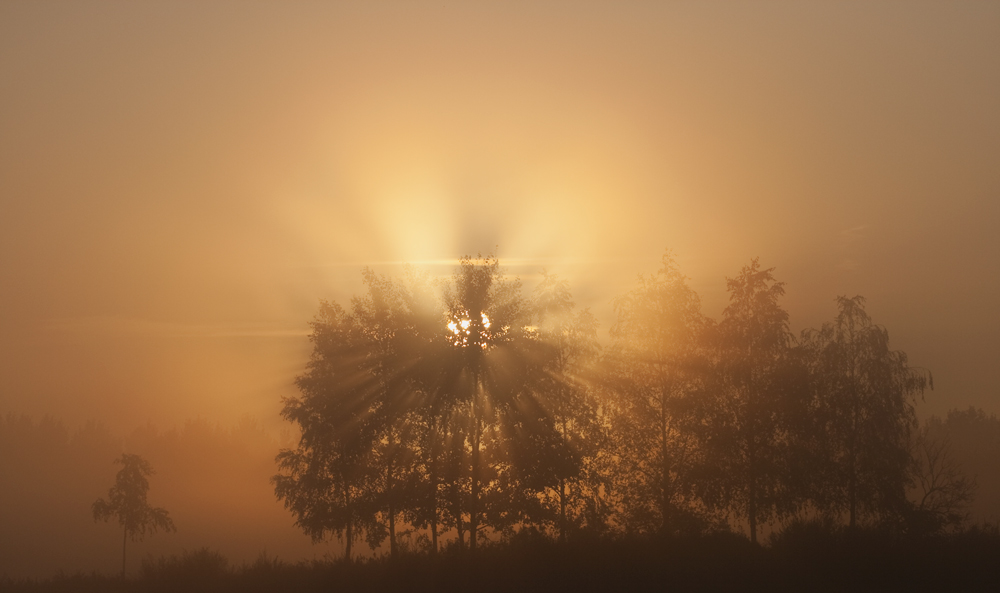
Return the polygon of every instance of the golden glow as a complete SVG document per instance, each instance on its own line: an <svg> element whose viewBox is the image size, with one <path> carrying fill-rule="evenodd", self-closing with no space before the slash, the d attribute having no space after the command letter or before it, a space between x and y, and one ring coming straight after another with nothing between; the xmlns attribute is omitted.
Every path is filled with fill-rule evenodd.
<svg viewBox="0 0 1000 593"><path fill-rule="evenodd" d="M993 368L1000 317L994 297L1000 290L996 157L1000 140L1000 3L929 3L900 17L891 3L752 4L616 3L463 3L460 9L433 4L316 3L245 10L235 20L225 4L67 3L58 10L39 2L5 4L0 31L0 413L50 414L76 424L95 418L122 432L150 421L166 428L196 417L229 424L248 412L276 431L285 424L277 414L312 348L304 336L320 298L345 304L363 289L359 269L366 265L399 278L403 261L446 281L464 254L493 253L529 294L542 268L570 281L578 308L592 307L604 339L615 318L612 303L672 247L709 315L717 318L727 303L725 279L756 255L788 285L788 312L806 328L829 318L836 294L865 294L882 310L916 363L954 381L946 397L927 398L930 413L975 404L997 413L1000 384ZM435 326L452 344L486 349L499 341L510 318L473 311L435 312Z"/></svg>
<svg viewBox="0 0 1000 593"><path fill-rule="evenodd" d="M471 318L463 317L448 322L447 327L452 332L451 343L457 346L464 346L468 345L473 333L470 328L471 324Z"/></svg>
<svg viewBox="0 0 1000 593"><path fill-rule="evenodd" d="M447 323L447 327L452 334L450 340L453 345L465 347L471 343L477 344L484 350L488 348L491 341L496 337L505 333L507 328L498 333L489 332L491 325L490 319L485 312L481 312L481 329L474 328L472 320L466 311L462 317L453 319Z"/></svg>

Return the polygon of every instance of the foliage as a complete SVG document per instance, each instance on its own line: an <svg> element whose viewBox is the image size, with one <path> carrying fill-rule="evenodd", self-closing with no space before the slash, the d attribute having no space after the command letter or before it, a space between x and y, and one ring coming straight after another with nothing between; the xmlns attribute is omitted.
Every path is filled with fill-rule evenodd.
<svg viewBox="0 0 1000 593"><path fill-rule="evenodd" d="M710 505L731 510L748 521L751 541L756 542L758 523L786 515L796 507L796 493L791 481L790 462L793 446L789 424L790 408L800 391L796 387L795 358L792 354L787 312L777 302L784 293L783 283L775 281L770 269L762 269L755 258L734 278L727 278L730 301L714 336L714 372L705 396L699 399L699 414L702 420L700 441L706 460L701 477L704 496Z"/></svg>
<svg viewBox="0 0 1000 593"><path fill-rule="evenodd" d="M918 432L913 443L913 488L917 497L910 513L911 528L924 532L936 532L946 529L958 529L969 520L967 510L973 498L976 488L976 479L967 477L952 453L950 440L939 417L929 418Z"/></svg>
<svg viewBox="0 0 1000 593"><path fill-rule="evenodd" d="M123 466L117 474L115 483L109 491L107 500L100 498L92 504L92 512L95 521L116 518L123 529L123 547L122 572L125 573L125 540L141 541L146 534L154 533L159 529L167 531L177 530L166 509L150 506L147 501L147 493L149 489L148 477L154 473L149 463L137 454L124 454L114 462Z"/></svg>
<svg viewBox="0 0 1000 593"><path fill-rule="evenodd" d="M442 286L436 299L426 280L412 274L402 283L364 271L366 294L353 300L350 311L325 302L312 326L313 355L305 374L296 381L302 396L285 400L284 417L301 427L299 447L282 451L277 458L281 472L273 478L276 494L296 516L298 524L317 541L331 534L344 539L348 558L352 542L363 536L374 550L388 536L391 554L396 552L396 517L431 529L430 546L436 552L438 526L454 529L461 545L468 529L470 547L476 547L482 520L498 533L519 524L538 503L537 493L553 484L570 452L540 400L544 361L548 354L528 327L531 312L517 282L506 280L495 257L462 260L452 281Z"/></svg>
<svg viewBox="0 0 1000 593"><path fill-rule="evenodd" d="M180 586L224 578L229 572L228 559L220 553L206 548L202 548L197 550L167 557L161 557L155 560L151 558L144 559L141 566L140 578L145 580L165 582Z"/></svg>
<svg viewBox="0 0 1000 593"><path fill-rule="evenodd" d="M613 301L617 319L611 330L612 343L608 357L607 384L612 395L607 402L612 438L609 444L621 466L615 474L615 489L620 495L624 524L629 532L667 534L685 530L701 509L694 492L693 474L700 454L691 426L693 422L691 400L701 388L706 362L705 335L710 323L700 312L700 301L668 252L663 257L661 270L650 276L639 276L638 287Z"/></svg>
<svg viewBox="0 0 1000 593"><path fill-rule="evenodd" d="M544 517L544 522L555 526L559 539L565 541L569 532L578 532L588 529L600 531L606 519L606 478L600 472L598 457L607 441L607 434L599 416L599 402L593 380L593 368L600 349L597 338L597 321L587 308L576 312L567 282L543 271L543 279L534 290L531 303L535 338L547 348L535 393L541 407L551 420L553 432L547 431L542 434L558 438L549 450L560 455L550 460L550 476L536 485L541 494L539 514ZM540 475L541 459L535 459L528 474ZM536 449L546 450L540 442Z"/></svg>
<svg viewBox="0 0 1000 593"><path fill-rule="evenodd" d="M299 448L280 452L277 461L282 472L273 477L276 494L295 515L297 524L317 542L331 532L345 539L346 556L350 557L352 543L364 535L376 546L381 542L383 533L370 508L374 478L372 468L363 461L374 440L374 431L369 419L372 390L368 353L357 321L336 304L322 303L311 336L315 349L305 374L296 380L303 397L286 399L282 415L300 426L301 434Z"/></svg>
<svg viewBox="0 0 1000 593"><path fill-rule="evenodd" d="M914 397L931 379L908 365L905 354L888 349L888 334L866 316L861 298L840 299L836 321L794 340L780 301L785 289L756 259L727 281L730 299L719 324L701 314L700 301L668 251L655 275L639 277L637 287L616 299L610 346L602 353L594 316L575 309L568 283L544 272L530 299L523 296L520 282L505 275L496 256L463 258L451 278L435 282L410 270L400 281L363 270L365 289L346 309L325 301L312 325L313 355L298 383L300 397L286 399L283 415L301 430L297 447L280 452L274 491L313 539L342 537L348 559L355 541L364 540L375 551L388 539L390 557L422 548L431 552L472 549L503 539L511 544L550 538L565 542L641 536L675 537L724 531L734 518L756 544L759 525L814 511L832 518L846 512L853 527L857 515L885 524L887 518L933 516L954 525L949 509L964 501L960 474L940 471L942 455L925 457L932 474L930 494L911 508L903 498L914 467L909 449ZM954 489L937 486L943 477Z"/></svg>
<svg viewBox="0 0 1000 593"><path fill-rule="evenodd" d="M916 425L914 397L933 383L929 374L908 366L906 353L890 350L888 332L874 323L865 311L863 297L837 297L838 314L833 323L825 324L819 331L807 332L803 339L812 353L812 376L816 387L817 407L815 416L820 424L814 431L827 455L822 468L826 475L816 481L820 487L816 498L822 506L832 511L848 513L849 526L854 527L861 517L883 522L899 516L906 510L905 489L910 480L912 461L910 450L911 435Z"/></svg>
<svg viewBox="0 0 1000 593"><path fill-rule="evenodd" d="M932 426L930 432L934 439L946 441L948 446L948 453L955 465L960 466L963 474L976 483L975 496L966 510L974 516L994 520L1000 516L1000 465L996 464L1000 456L1000 419L994 414L988 414L981 409L970 407L963 410L953 409L943 418L930 417L926 422Z"/></svg>

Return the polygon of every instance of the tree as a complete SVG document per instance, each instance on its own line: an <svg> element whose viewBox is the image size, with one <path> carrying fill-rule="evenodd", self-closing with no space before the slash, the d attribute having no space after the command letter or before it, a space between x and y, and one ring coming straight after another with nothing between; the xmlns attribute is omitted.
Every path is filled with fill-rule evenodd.
<svg viewBox="0 0 1000 593"><path fill-rule="evenodd" d="M147 501L147 493L149 488L148 477L154 473L149 463L137 454L124 454L114 462L123 466L117 474L115 484L110 488L107 501L100 497L92 506L94 521L102 520L106 522L112 518L117 518L123 529L123 544L122 575L124 578L126 567L126 545L128 540L141 541L147 533L154 534L158 528L167 531L177 531L166 509L150 506Z"/></svg>
<svg viewBox="0 0 1000 593"><path fill-rule="evenodd" d="M527 329L529 310L521 292L520 281L506 279L495 256L462 258L450 284L445 288L444 298L451 351L447 356L445 384L455 399L454 409L465 409L468 413L465 434L470 450L469 526L471 550L476 550L480 523L483 515L483 488L498 487L496 471L501 468L484 463L484 436L498 447L502 441L517 448L527 444L524 435L537 436L551 430L537 413L539 408L529 393L529 387L541 369L531 351L535 343ZM512 469L518 468L515 460Z"/></svg>
<svg viewBox="0 0 1000 593"><path fill-rule="evenodd" d="M541 405L552 420L555 433L566 446L567 455L557 465L553 483L544 484L546 504L554 491L559 541L565 541L571 525L578 528L589 517L594 522L594 514L587 512L600 496L602 479L594 464L604 440L605 431L599 420L599 403L594 395L592 374L600 347L597 340L597 321L587 308L576 313L567 282L543 271L543 279L535 289L531 303L537 338L547 347L541 379L536 391Z"/></svg>
<svg viewBox="0 0 1000 593"><path fill-rule="evenodd" d="M375 474L374 505L384 517L387 528L391 557L397 554L396 521L399 515L406 514L408 486L412 484L415 467L413 446L415 436L410 416L414 409L414 397L415 385L404 372L404 359L410 354L401 342L410 343L403 337L414 330L413 326L404 287L387 277L375 274L371 269L365 268L362 273L367 290L362 296L352 299L352 316L360 333L365 359L363 363L371 377L375 394L370 400L371 447L366 457Z"/></svg>
<svg viewBox="0 0 1000 593"><path fill-rule="evenodd" d="M363 533L373 550L387 536L394 554L397 517L431 527L432 547L436 550L439 490L442 485L461 542L464 528L463 513L467 511L474 549L481 515L482 486L497 484L484 465L483 438L496 442L502 410L516 408L528 367L520 353L526 341L524 306L519 283L504 280L495 257L462 260L453 282L444 288L443 298L428 298L427 282L412 278L400 283L364 270L366 293L353 299L349 313L334 303L323 303L310 335L315 348L305 374L296 380L302 396L285 400L283 416L301 426L299 447L279 453L280 473L273 478L276 494L297 517L296 523L317 540L331 533L345 538L345 555L350 556L352 542ZM470 458L471 471L458 471L465 463Z"/></svg>
<svg viewBox="0 0 1000 593"><path fill-rule="evenodd" d="M703 338L708 323L701 313L699 297L687 284L668 251L663 257L661 269L651 276L640 276L638 287L613 301L617 319L611 330L611 389L614 396L609 402L614 449L622 461L617 475L618 489L622 494L627 523L634 529L668 534L682 528L692 517L692 470L698 450L693 433L685 426L689 421L689 398L700 382L704 363Z"/></svg>
<svg viewBox="0 0 1000 593"><path fill-rule="evenodd" d="M813 375L817 390L817 413L821 425L817 432L823 440L822 449L827 452L825 478L822 482L820 505L830 510L847 513L849 528L854 529L862 516L885 520L904 512L906 508L905 490L911 476L911 435L916 426L914 397L933 385L931 374L909 367L905 352L890 350L888 330L873 323L864 308L865 300L862 296L849 297L837 297L838 314L833 323L824 324L820 330L806 333L803 340L812 351Z"/></svg>
<svg viewBox="0 0 1000 593"><path fill-rule="evenodd" d="M734 278L726 278L730 299L717 330L715 385L698 401L703 419L702 446L708 459L705 465L705 495L717 506L727 507L748 520L751 540L756 543L758 522L792 511L795 501L789 487L788 463L791 446L785 408L797 391L788 385L787 380L793 362L787 312L777 302L784 293L783 283L775 281L770 269L761 269L758 259L754 259Z"/></svg>
<svg viewBox="0 0 1000 593"><path fill-rule="evenodd" d="M913 526L921 531L936 532L949 527L958 528L968 519L968 508L972 502L976 488L976 480L965 475L960 464L953 455L947 428L940 418L935 416L927 420L914 439L913 446L914 465L913 472L916 500L912 512Z"/></svg>
<svg viewBox="0 0 1000 593"><path fill-rule="evenodd" d="M947 440L949 454L956 465L960 465L963 473L976 483L976 495L967 509L970 514L978 518L1000 517L1000 464L996 463L1000 456L1000 419L994 414L987 414L984 410L972 407L963 410L951 409L940 422L931 417L934 439Z"/></svg>
<svg viewBox="0 0 1000 593"><path fill-rule="evenodd" d="M339 305L323 302L316 319L312 322L314 350L305 374L295 380L303 396L285 399L281 416L300 425L301 435L297 449L282 450L277 457L280 473L272 478L277 496L296 517L296 523L315 541L321 541L329 532L343 538L345 543L345 558L350 560L353 542L364 534L373 549L384 539L384 529L375 518L374 502L377 477L367 458L377 436L377 426L371 421L373 400L380 395L369 365L368 344L356 318L348 315Z"/></svg>

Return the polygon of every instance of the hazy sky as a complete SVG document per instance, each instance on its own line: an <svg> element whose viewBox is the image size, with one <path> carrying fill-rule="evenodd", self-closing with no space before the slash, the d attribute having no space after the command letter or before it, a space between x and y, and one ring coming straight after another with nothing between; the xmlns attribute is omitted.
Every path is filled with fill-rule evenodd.
<svg viewBox="0 0 1000 593"><path fill-rule="evenodd" d="M227 422L249 412L270 426L308 356L307 325L322 297L344 301L360 289L361 265L396 274L404 260L447 274L440 262L494 249L528 287L543 267L570 280L578 305L592 307L608 330L612 298L631 287L637 274L655 271L665 248L672 248L710 316L718 317L725 302L725 280L756 255L787 284L786 306L795 332L833 318L835 296L863 294L874 319L889 329L892 344L936 376L922 413L973 405L1000 411L1000 2L656 3L254 3L240 2L0 2L0 410L53 415L75 423L93 417L127 428L151 420L165 426L196 416Z"/></svg>

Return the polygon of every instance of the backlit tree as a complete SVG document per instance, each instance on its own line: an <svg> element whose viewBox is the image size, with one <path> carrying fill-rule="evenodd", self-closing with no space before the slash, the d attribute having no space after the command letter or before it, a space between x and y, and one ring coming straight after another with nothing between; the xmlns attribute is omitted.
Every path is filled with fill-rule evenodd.
<svg viewBox="0 0 1000 593"><path fill-rule="evenodd" d="M173 521L170 519L168 511L162 508L150 506L147 501L147 493L149 489L148 477L154 473L150 464L137 454L124 454L114 462L123 466L116 475L116 482L109 490L107 500L100 498L92 504L94 521L116 518L123 530L122 565L122 574L124 578L126 567L126 546L128 540L141 541L145 535L154 533L159 529L166 531L176 531Z"/></svg>
<svg viewBox="0 0 1000 593"><path fill-rule="evenodd" d="M700 301L668 252L663 257L661 269L651 276L640 276L638 286L613 302L617 318L611 329L612 344L609 353L610 375L607 379L611 391L607 405L611 411L612 445L621 462L617 477L617 488L621 495L626 524L631 529L666 534L683 527L696 505L692 499L692 471L698 454L694 434L687 428L690 421L690 398L700 384L705 360L703 338L708 323L700 311Z"/></svg>
<svg viewBox="0 0 1000 593"><path fill-rule="evenodd" d="M791 356L792 337L788 329L788 315L778 302L784 292L783 283L775 281L770 269L762 269L755 258L734 278L727 279L730 302L724 311L716 336L715 363L711 387L699 401L703 423L700 442L706 457L703 487L707 497L716 506L726 508L748 521L751 541L756 542L759 522L786 514L794 509L796 492L790 487L790 463L793 444L787 414L787 404L800 392L786 382L794 360Z"/></svg>
<svg viewBox="0 0 1000 593"><path fill-rule="evenodd" d="M817 432L825 439L823 448L827 453L827 471L822 490L825 494L824 507L848 514L848 526L854 529L860 518L886 519L903 511L906 506L905 490L909 482L912 463L910 447L912 433L916 428L915 397L933 384L929 373L910 367L905 352L890 350L888 330L873 323L864 308L865 298L858 296L853 298L837 297L838 314L834 322L825 324L820 330L805 334L807 344L813 351L813 375L819 399L817 414L822 426Z"/></svg>

